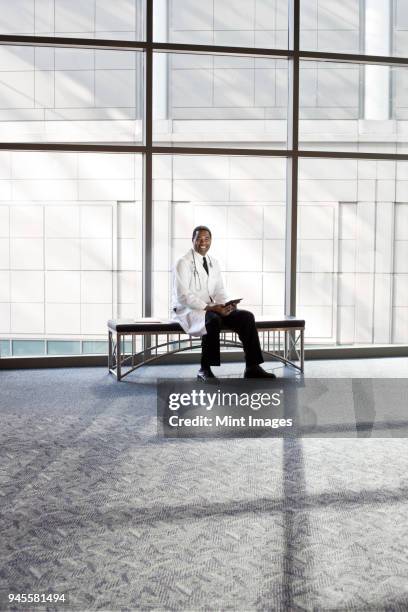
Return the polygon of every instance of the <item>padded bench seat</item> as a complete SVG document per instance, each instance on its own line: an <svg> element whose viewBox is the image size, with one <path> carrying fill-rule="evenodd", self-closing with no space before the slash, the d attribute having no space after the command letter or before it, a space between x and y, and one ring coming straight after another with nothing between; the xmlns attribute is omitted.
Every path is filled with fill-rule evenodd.
<svg viewBox="0 0 408 612"><path fill-rule="evenodd" d="M108 320L109 361L108 366L110 372L115 375L118 381L131 372L143 365L161 358L165 355L201 347L201 338L191 337L185 333L178 323L171 321L144 321L128 319ZM260 335L261 344L263 352L303 372L304 366L304 338L305 320L292 317L286 317L276 320L261 318L256 318L256 326ZM226 327L221 327L221 346L243 348L236 334ZM137 345L138 340L142 344L141 351ZM126 340L130 337L130 346ZM164 335L168 340L162 341Z"/></svg>

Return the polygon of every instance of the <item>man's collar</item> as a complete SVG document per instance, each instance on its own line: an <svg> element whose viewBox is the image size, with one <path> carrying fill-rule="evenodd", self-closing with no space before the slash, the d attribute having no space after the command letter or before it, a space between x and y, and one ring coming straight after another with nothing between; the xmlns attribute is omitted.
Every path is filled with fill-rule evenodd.
<svg viewBox="0 0 408 612"><path fill-rule="evenodd" d="M195 250L193 248L194 254L194 255L201 264L203 263L203 261L204 257L199 253ZM207 259L208 262L208 251L207 254L205 256Z"/></svg>

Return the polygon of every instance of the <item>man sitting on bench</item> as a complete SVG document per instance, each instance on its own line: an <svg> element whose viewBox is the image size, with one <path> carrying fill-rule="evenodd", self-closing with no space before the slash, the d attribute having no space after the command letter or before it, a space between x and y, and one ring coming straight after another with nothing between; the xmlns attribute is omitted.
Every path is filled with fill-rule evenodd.
<svg viewBox="0 0 408 612"><path fill-rule="evenodd" d="M244 349L246 366L244 374L244 378L276 378L274 374L266 372L259 364L264 361L253 314L249 311L237 309L237 302L228 302L218 262L207 254L211 245L212 237L210 229L205 226L198 226L193 230L192 239L193 247L176 263L173 275L173 294L172 298L173 320L178 321L185 332L193 336L202 336L202 346L201 367L197 376L198 380L208 381L215 378L210 366L220 366L220 329L222 324L238 334Z"/></svg>

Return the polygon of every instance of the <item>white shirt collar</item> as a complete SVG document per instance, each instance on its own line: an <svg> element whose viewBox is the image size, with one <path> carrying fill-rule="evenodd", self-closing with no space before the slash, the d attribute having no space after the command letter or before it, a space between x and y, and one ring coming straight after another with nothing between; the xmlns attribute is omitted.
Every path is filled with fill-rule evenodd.
<svg viewBox="0 0 408 612"><path fill-rule="evenodd" d="M194 251L194 255L198 263L199 262L202 266L203 264L204 257L199 253L193 249ZM206 257L207 264L209 264L209 261L208 252L205 257Z"/></svg>

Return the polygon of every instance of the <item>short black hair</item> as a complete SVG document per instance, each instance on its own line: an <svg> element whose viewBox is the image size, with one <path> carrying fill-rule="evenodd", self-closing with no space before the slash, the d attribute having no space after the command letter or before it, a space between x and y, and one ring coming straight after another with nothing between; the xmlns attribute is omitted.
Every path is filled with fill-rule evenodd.
<svg viewBox="0 0 408 612"><path fill-rule="evenodd" d="M211 239L212 237L211 230L206 226L202 225L198 225L200 226L195 227L192 234L192 240L194 240L196 233L202 231L207 231L209 234Z"/></svg>

